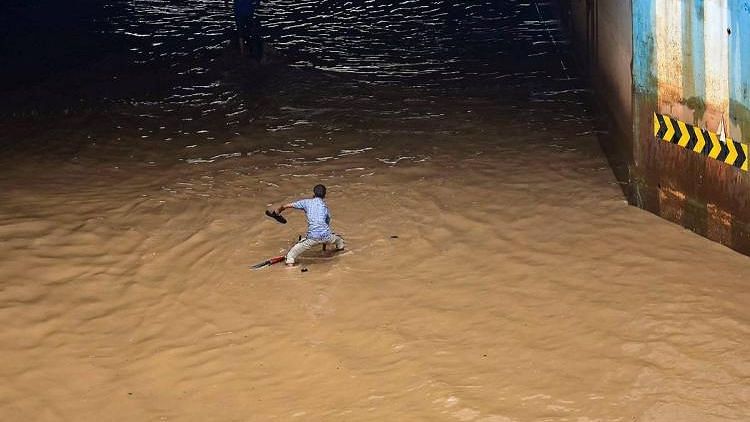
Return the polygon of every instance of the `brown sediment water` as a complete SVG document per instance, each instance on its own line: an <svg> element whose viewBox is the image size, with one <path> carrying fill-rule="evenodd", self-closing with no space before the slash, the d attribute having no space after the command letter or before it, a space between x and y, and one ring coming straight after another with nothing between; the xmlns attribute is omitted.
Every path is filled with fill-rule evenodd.
<svg viewBox="0 0 750 422"><path fill-rule="evenodd" d="M396 149L342 143L266 149L174 166L118 165L80 158L78 163L23 162L2 174L0 214L1 348L0 373L3 379L0 410L4 420L241 420L680 421L747 420L750 367L747 338L750 324L746 278L749 259L627 204L591 134L551 143L512 125L487 125L458 137L437 133L398 134L404 144ZM279 266L250 272L249 265L284 251L304 228L303 216L291 214L285 227L262 215L266 206L306 195L317 182L328 184L334 229L345 235L349 250L332 258L314 250L300 261L309 272ZM299 164L287 166L291 154Z"/></svg>
<svg viewBox="0 0 750 422"><path fill-rule="evenodd" d="M287 421L612 421L689 422L750 420L750 293L747 288L748 258L629 205L602 154L580 84L560 70L481 74L469 82L444 69L440 83L391 83L411 70L384 72L374 85L339 75L345 65L301 70L246 71L245 78L262 76L265 86L235 97L233 76L154 104L146 101L113 107L100 115L71 117L38 133L17 129L4 134L20 141L0 157L0 417L8 421ZM251 265L284 252L305 229L304 216L289 211L287 226L263 216L265 208L308 195L315 183L326 183L334 230L346 237L347 251L331 256L318 249L302 256L300 267L250 270ZM528 42L558 64L559 46L541 43L548 35L517 6L514 27L531 26Z"/></svg>

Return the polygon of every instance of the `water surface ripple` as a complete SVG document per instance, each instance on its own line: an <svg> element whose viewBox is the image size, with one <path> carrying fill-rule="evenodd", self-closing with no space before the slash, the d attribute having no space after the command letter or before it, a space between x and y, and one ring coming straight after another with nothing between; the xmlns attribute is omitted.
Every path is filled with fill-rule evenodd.
<svg viewBox="0 0 750 422"><path fill-rule="evenodd" d="M600 150L585 85L570 70L567 46L552 3L496 1L264 1L262 9L271 58L261 67L239 58L229 42L230 20L222 1L176 2L140 0L107 3L97 28L128 48L58 76L58 83L40 82L32 91L50 100L39 114L6 119L0 161L0 419L10 421L230 421L234 420L556 422L705 422L750 420L750 295L747 288L747 258L627 204ZM347 239L348 251L334 257L315 249L300 260L308 272L277 267L251 272L248 265L285 251L305 229L302 215L292 213L283 227L262 215L266 207L306 196L319 181L327 185L334 229Z"/></svg>

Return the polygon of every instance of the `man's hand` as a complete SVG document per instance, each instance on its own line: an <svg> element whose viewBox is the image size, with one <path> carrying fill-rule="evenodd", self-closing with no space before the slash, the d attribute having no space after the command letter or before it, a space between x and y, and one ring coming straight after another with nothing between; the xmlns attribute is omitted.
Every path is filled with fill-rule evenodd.
<svg viewBox="0 0 750 422"><path fill-rule="evenodd" d="M293 208L293 206L290 202L290 204L286 204L282 205L274 211L276 211L276 213L280 214L286 209Z"/></svg>

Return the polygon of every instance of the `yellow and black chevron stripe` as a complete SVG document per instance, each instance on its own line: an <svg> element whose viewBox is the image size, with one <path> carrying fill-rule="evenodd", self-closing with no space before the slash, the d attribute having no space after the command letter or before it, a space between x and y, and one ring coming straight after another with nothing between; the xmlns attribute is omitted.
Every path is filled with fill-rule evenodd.
<svg viewBox="0 0 750 422"><path fill-rule="evenodd" d="M696 126L690 125L662 114L654 113L654 134L657 138L680 146L738 168L747 172L750 165L748 145L736 142L727 137L725 144L719 140L719 135Z"/></svg>

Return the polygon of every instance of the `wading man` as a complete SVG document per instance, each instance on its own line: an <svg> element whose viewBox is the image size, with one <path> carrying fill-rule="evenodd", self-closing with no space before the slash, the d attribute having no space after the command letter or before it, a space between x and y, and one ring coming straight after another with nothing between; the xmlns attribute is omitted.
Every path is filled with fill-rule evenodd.
<svg viewBox="0 0 750 422"><path fill-rule="evenodd" d="M234 14L241 54L245 56L246 46L251 47L250 56L260 61L263 54L263 44L261 36L261 27L259 18L255 14L261 0L233 0ZM225 0L226 5L229 0Z"/></svg>
<svg viewBox="0 0 750 422"><path fill-rule="evenodd" d="M324 199L326 194L326 186L319 184L313 188L314 198L304 199L291 203L280 206L275 212L280 215L284 210L292 208L302 210L305 212L308 224L308 230L305 238L296 243L286 254L285 261L287 266L293 266L298 256L312 247L321 244L326 245L331 244L335 246L337 252L344 249L345 245L344 241L342 237L332 232L330 226L330 216L327 205Z"/></svg>

